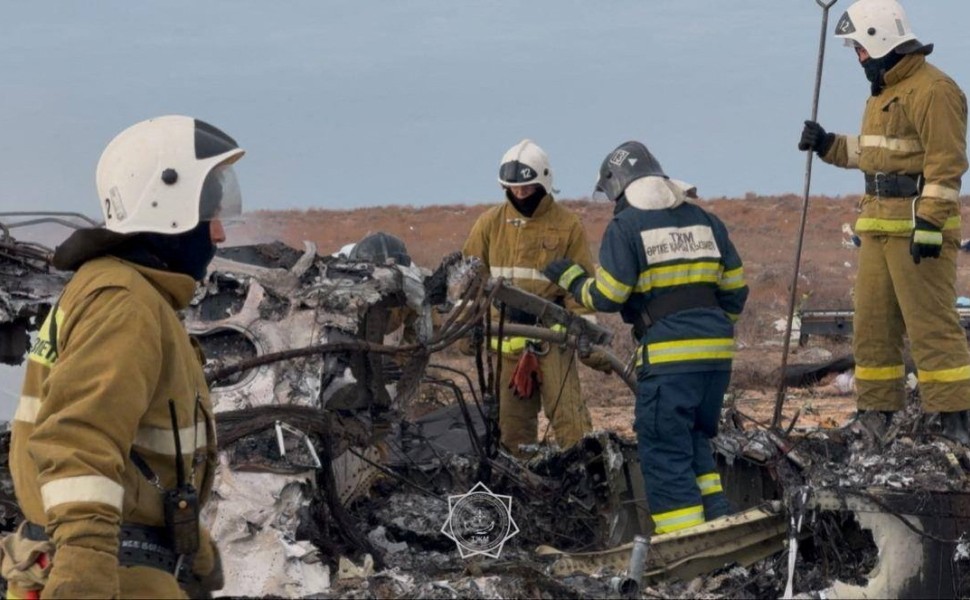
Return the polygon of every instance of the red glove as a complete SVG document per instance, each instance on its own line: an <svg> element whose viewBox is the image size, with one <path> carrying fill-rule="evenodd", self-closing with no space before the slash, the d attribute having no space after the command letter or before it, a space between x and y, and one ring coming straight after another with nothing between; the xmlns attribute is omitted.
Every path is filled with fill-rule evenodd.
<svg viewBox="0 0 970 600"><path fill-rule="evenodd" d="M525 399L531 398L534 393L542 381L541 371L538 356L530 349L523 350L523 352L513 372L510 380L509 387L515 396Z"/></svg>

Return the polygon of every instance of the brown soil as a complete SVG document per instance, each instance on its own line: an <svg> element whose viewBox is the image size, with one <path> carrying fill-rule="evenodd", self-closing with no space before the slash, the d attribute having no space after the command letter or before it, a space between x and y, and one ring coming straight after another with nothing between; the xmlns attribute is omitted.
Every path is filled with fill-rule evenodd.
<svg viewBox="0 0 970 600"><path fill-rule="evenodd" d="M802 198L794 195L770 197L748 194L745 198L700 200L701 205L723 219L744 262L751 295L737 328L738 353L735 361L731 393L736 408L751 418L767 424L772 421L782 359L783 336L773 324L787 317L803 206ZM304 239L316 243L319 253L330 253L372 232L383 231L399 236L407 245L416 264L434 269L442 257L461 246L475 219L491 205L451 205L427 207L392 206L347 210L267 211L249 213L245 221L229 230L231 244L241 244L278 239L302 249ZM815 309L851 308L851 290L855 279L857 250L844 244L843 224L855 224L857 197L813 197L808 204L797 288L797 306ZM617 377L603 375L581 366L581 382L597 427L615 430L632 437L633 395ZM789 389L781 423L787 427L798 414L797 427L839 425L854 411L853 397L833 395L828 379L814 389ZM612 215L611 206L586 200L563 201L564 205L578 214L585 226L594 257L598 254L600 238ZM795 365L822 348L837 357L851 353L847 340L811 338L804 348L793 341L788 362ZM612 351L623 359L633 350L627 327L614 315L602 315L601 320L616 330ZM434 360L473 371L472 361L449 349ZM959 295L970 295L970 265L965 260L959 265L957 290ZM964 219L970 218L970 209L964 207ZM540 423L540 436L547 427Z"/></svg>

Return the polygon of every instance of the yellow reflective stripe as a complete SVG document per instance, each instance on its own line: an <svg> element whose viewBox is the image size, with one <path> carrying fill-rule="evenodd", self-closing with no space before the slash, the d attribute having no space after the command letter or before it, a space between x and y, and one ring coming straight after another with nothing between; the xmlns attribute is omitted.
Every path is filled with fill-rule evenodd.
<svg viewBox="0 0 970 600"><path fill-rule="evenodd" d="M583 305L591 309L595 309L590 290L594 283L594 279L588 279L583 285L581 289L580 300Z"/></svg>
<svg viewBox="0 0 970 600"><path fill-rule="evenodd" d="M690 507L652 515L655 525L655 533L659 534L672 532L701 524L705 522L702 504Z"/></svg>
<svg viewBox="0 0 970 600"><path fill-rule="evenodd" d="M695 263L683 264L649 268L640 274L635 291L642 293L650 291L654 287L666 287L696 283L717 283L721 275L721 265L716 262L699 262Z"/></svg>
<svg viewBox="0 0 970 600"><path fill-rule="evenodd" d="M739 267L739 268L726 271L723 273L717 286L722 290L731 290L741 288L745 286L745 280L743 267Z"/></svg>
<svg viewBox="0 0 970 600"><path fill-rule="evenodd" d="M923 189L921 196L926 197L938 198L949 201L958 201L960 190L938 184L926 184Z"/></svg>
<svg viewBox="0 0 970 600"><path fill-rule="evenodd" d="M918 138L894 138L878 135L863 135L859 137L860 148L879 148L892 151L905 152L918 152L923 150L922 144Z"/></svg>
<svg viewBox="0 0 970 600"><path fill-rule="evenodd" d="M176 453L174 435L171 429L149 427L141 427L137 433L133 445L156 453L174 457ZM182 453L190 454L207 446L206 428L203 423L200 427L191 426L179 429L179 435Z"/></svg>
<svg viewBox="0 0 970 600"><path fill-rule="evenodd" d="M52 322L56 324L58 332L61 330L65 314L59 307L54 315L54 311L49 311L47 316L38 331L37 338L32 347L28 356L30 360L49 368L52 366L57 359L57 350L51 342L51 330Z"/></svg>
<svg viewBox="0 0 970 600"><path fill-rule="evenodd" d="M896 219L866 218L859 218L856 222L856 231L863 232L904 233L912 231L913 227L912 218ZM948 218L944 223L943 230L959 229L961 226L961 217L959 215Z"/></svg>
<svg viewBox="0 0 970 600"><path fill-rule="evenodd" d="M846 136L847 162L846 168L858 168L860 160L861 152L860 141L858 136Z"/></svg>
<svg viewBox="0 0 970 600"><path fill-rule="evenodd" d="M885 381L904 378L905 374L905 366L901 364L884 367L866 367L857 365L855 369L855 377L860 380L875 381Z"/></svg>
<svg viewBox="0 0 970 600"><path fill-rule="evenodd" d="M597 271L596 280L597 291L611 301L618 304L624 303L629 296L632 290L632 286L627 285L619 281L614 277L604 268L600 267Z"/></svg>
<svg viewBox="0 0 970 600"><path fill-rule="evenodd" d="M571 287L572 283L578 278L583 276L587 273L581 266L574 264L564 271L557 283L559 286L567 290Z"/></svg>
<svg viewBox="0 0 970 600"><path fill-rule="evenodd" d="M549 282L549 279L542 274L539 270L533 268L517 267L500 267L492 266L489 273L494 277L503 277L507 279L519 279L536 280Z"/></svg>
<svg viewBox="0 0 970 600"><path fill-rule="evenodd" d="M491 340L491 349L497 351L500 347L503 354L516 354L524 350L528 342L532 341L536 341L529 338L521 337L507 337L500 343L498 338L493 337Z"/></svg>
<svg viewBox="0 0 970 600"><path fill-rule="evenodd" d="M34 424L36 421L40 406L40 399L37 397L21 395L13 420Z"/></svg>
<svg viewBox="0 0 970 600"><path fill-rule="evenodd" d="M647 346L648 359L651 364L661 364L665 363L692 360L731 359L734 355L734 342L732 338L714 338L710 339L704 339L682 340L649 344Z"/></svg>
<svg viewBox="0 0 970 600"><path fill-rule="evenodd" d="M970 380L970 366L963 366L955 368L939 370L918 370L918 379L920 383L951 383L961 381Z"/></svg>
<svg viewBox="0 0 970 600"><path fill-rule="evenodd" d="M723 490L721 479L718 473L709 473L698 477L696 479L699 490L700 489L702 496L722 492Z"/></svg>
<svg viewBox="0 0 970 600"><path fill-rule="evenodd" d="M108 505L121 511L124 494L124 488L114 481L106 477L98 475L69 477L52 481L41 486L40 490L45 511L62 504L73 502L94 502Z"/></svg>

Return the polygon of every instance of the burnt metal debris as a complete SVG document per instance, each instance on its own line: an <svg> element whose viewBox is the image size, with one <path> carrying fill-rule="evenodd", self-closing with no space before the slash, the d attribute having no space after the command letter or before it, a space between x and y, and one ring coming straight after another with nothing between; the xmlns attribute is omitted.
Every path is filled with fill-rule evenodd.
<svg viewBox="0 0 970 600"><path fill-rule="evenodd" d="M452 255L433 273L414 265L372 264L319 255L312 243L298 249L275 243L222 250L184 317L187 327L203 344L217 415L221 453L214 497L203 514L222 550L227 584L222 595L238 597L710 597L958 597L970 595L970 502L968 449L941 436L938 423L920 413L916 399L878 440L853 428L775 431L727 408L715 445L725 487L740 512L696 528L651 538L641 577L627 577L634 536L652 532L634 443L609 432L595 432L571 449L537 445L526 460L515 459L497 445L494 360L480 348L507 326L485 318L493 302L544 314L546 307ZM5 223L0 246L0 357L13 364L24 359L30 334L50 308L67 277L48 266L49 248L16 240ZM499 558L462 558L440 528L449 516L449 495L462 494L484 480L492 491L509 496L520 532L506 544ZM476 331L479 350L472 369L455 368L434 355ZM609 343L609 334L576 322L554 341L580 345ZM10 532L20 518L7 474L0 478L0 526ZM9 432L0 439L0 461L5 469Z"/></svg>

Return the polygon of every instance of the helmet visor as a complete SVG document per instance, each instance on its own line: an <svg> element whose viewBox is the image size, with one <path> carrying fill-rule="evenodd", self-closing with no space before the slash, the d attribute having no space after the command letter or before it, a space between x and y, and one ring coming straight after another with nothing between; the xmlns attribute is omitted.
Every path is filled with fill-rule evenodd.
<svg viewBox="0 0 970 600"><path fill-rule="evenodd" d="M529 185L537 182L538 174L536 170L529 165L516 161L510 161L500 165L499 175L499 179L502 184L506 186L520 186Z"/></svg>
<svg viewBox="0 0 970 600"><path fill-rule="evenodd" d="M597 186L591 195L591 200L598 202L602 202L611 203L611 200L606 192L599 186Z"/></svg>
<svg viewBox="0 0 970 600"><path fill-rule="evenodd" d="M242 199L237 177L231 164L222 164L212 169L207 176L203 184L200 200L199 221L210 221L214 219L229 219L241 215Z"/></svg>

